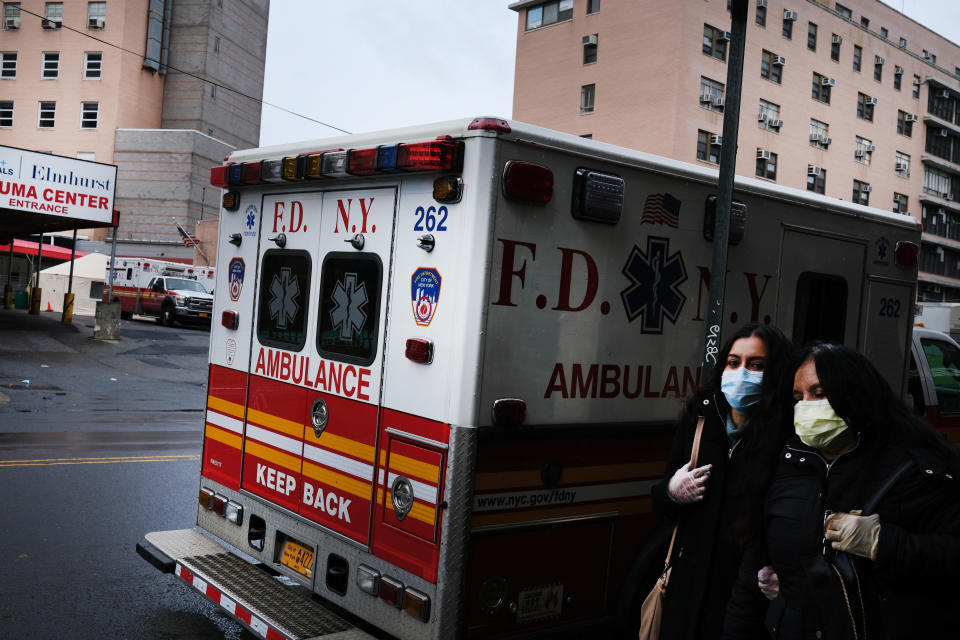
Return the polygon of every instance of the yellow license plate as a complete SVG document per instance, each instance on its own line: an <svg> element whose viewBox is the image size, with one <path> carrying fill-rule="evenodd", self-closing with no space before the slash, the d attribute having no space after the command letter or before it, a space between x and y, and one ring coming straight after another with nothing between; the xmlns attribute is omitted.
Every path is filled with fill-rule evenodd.
<svg viewBox="0 0 960 640"><path fill-rule="evenodd" d="M208 314L203 312L201 312L200 314L199 312L199 317L204 318L208 317Z"/></svg>
<svg viewBox="0 0 960 640"><path fill-rule="evenodd" d="M314 554L312 549L301 544L291 540L287 540L284 544L282 554L280 561L282 565L286 566L308 578L312 578L312 570Z"/></svg>

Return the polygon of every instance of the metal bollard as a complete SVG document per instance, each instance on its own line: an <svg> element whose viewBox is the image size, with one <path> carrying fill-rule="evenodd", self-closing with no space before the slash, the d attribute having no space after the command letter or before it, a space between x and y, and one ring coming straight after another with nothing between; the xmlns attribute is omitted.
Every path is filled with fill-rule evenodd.
<svg viewBox="0 0 960 640"><path fill-rule="evenodd" d="M68 324L72 323L72 319L74 311L74 302L75 294L71 293L65 293L64 296L63 310L61 319L61 323Z"/></svg>
<svg viewBox="0 0 960 640"><path fill-rule="evenodd" d="M42 288L36 287L32 289L31 295L32 295L30 302L29 313L33 315L39 315L40 311L41 300L42 294Z"/></svg>

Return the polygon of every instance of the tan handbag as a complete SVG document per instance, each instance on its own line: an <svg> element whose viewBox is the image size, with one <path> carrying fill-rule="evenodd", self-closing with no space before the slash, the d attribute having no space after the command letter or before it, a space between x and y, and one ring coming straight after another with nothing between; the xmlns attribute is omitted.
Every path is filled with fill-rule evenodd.
<svg viewBox="0 0 960 640"><path fill-rule="evenodd" d="M655 585L642 604L640 620L639 640L659 640L663 607L672 568L670 562L677 534L678 525L675 525L664 563L664 568ZM693 442L689 469L694 469L697 465L700 443L704 422L704 417L699 417Z"/></svg>

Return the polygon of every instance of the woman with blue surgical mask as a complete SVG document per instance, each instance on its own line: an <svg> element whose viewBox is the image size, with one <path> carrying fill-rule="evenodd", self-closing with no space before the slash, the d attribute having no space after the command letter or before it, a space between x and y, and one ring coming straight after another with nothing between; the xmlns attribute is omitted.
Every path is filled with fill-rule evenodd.
<svg viewBox="0 0 960 640"><path fill-rule="evenodd" d="M763 535L745 559L728 610L724 639L751 638L756 625L763 620L772 638L794 639L868 638L889 640L956 637L960 626L960 507L960 456L957 449L911 412L867 358L847 346L820 343L801 350L786 377L792 384L793 409L789 416L794 432L782 449L764 507ZM759 565L771 565L778 577L778 594L768 605L759 595L756 572Z"/></svg>
<svg viewBox="0 0 960 640"><path fill-rule="evenodd" d="M743 553L759 520L762 497L768 474L786 435L772 417L779 373L785 365L792 345L777 327L756 323L742 326L729 337L717 355L717 363L694 398L688 400L678 426L663 479L651 491L654 509L671 524L680 523L673 552L670 584L664 605L660 639L716 639L721 631L727 602ZM701 416L704 420L697 468L689 469L695 429ZM662 563L663 552L653 554L656 563Z"/></svg>

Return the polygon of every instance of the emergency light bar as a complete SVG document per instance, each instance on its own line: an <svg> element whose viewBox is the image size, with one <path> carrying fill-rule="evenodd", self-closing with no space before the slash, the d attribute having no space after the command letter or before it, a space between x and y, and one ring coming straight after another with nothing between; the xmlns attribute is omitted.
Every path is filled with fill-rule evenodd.
<svg viewBox="0 0 960 640"><path fill-rule="evenodd" d="M231 163L211 168L211 185L219 188L258 184L362 176L400 172L418 172L437 171L458 172L462 171L463 153L463 143L448 136L440 136L436 140L416 143L404 143L359 149L334 149L274 159L237 163Z"/></svg>

